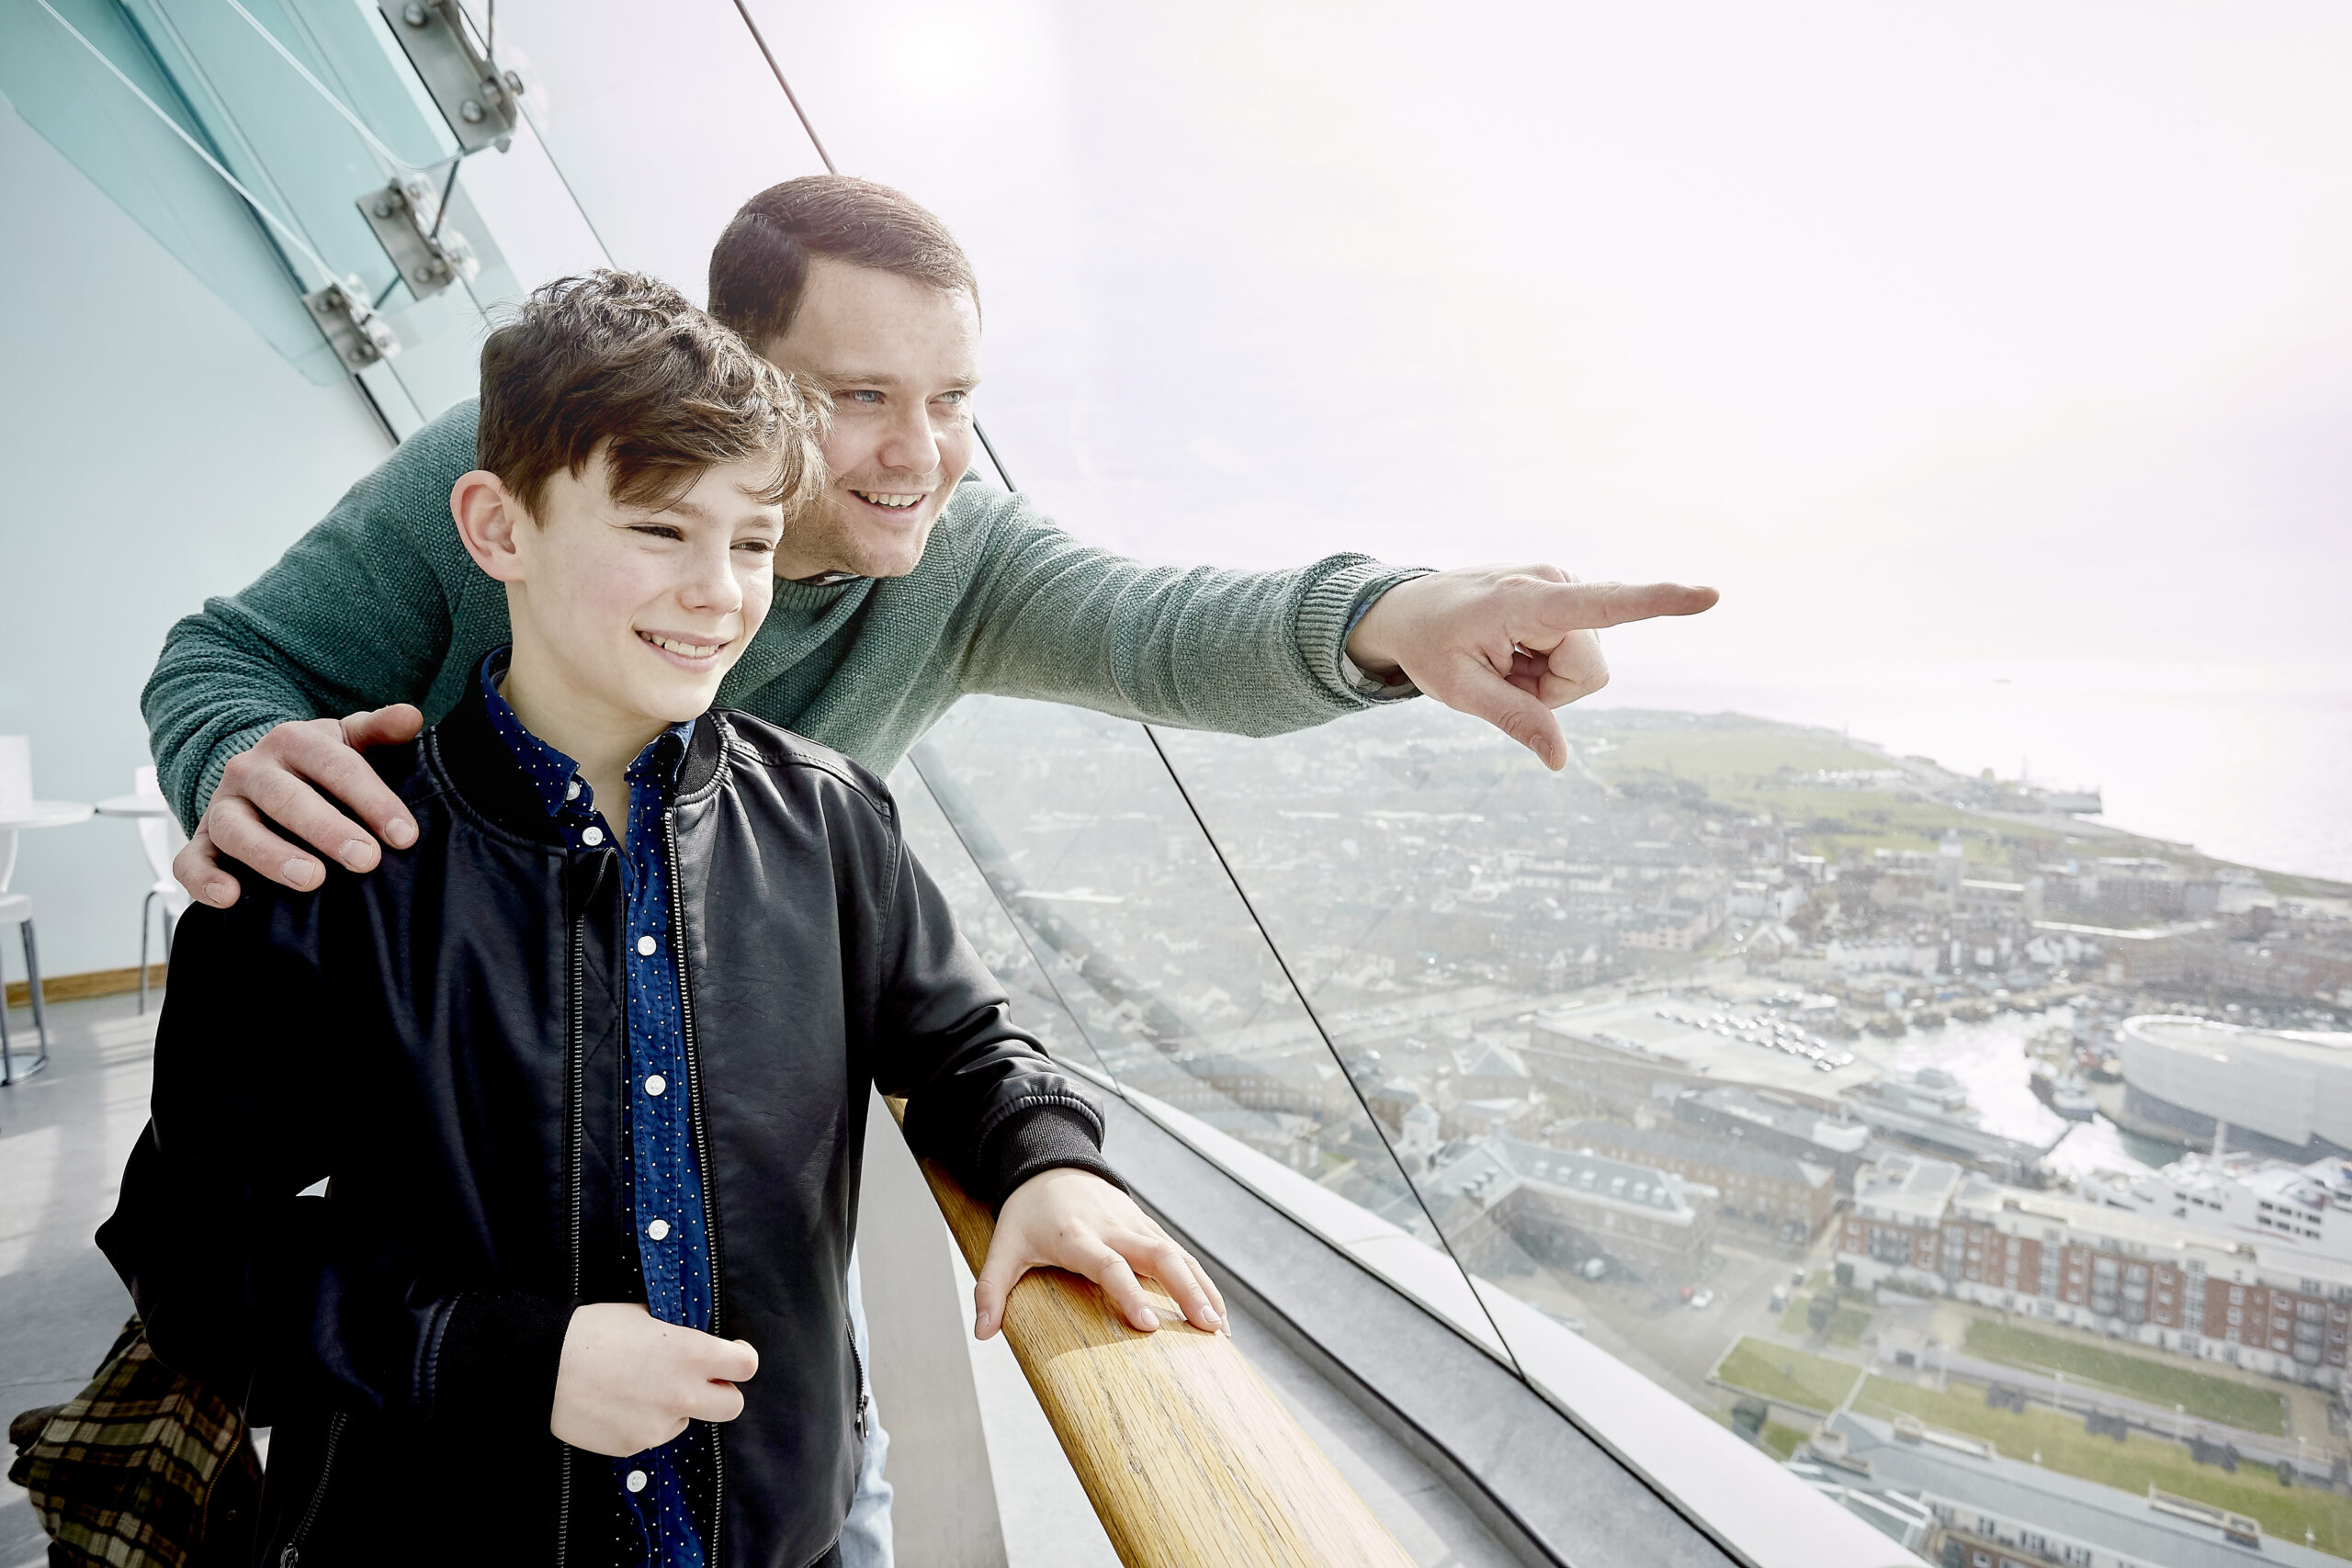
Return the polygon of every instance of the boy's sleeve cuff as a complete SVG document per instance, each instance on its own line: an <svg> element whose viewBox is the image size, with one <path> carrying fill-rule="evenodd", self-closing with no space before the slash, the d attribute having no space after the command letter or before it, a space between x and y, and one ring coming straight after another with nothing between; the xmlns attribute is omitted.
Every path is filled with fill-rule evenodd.
<svg viewBox="0 0 2352 1568"><path fill-rule="evenodd" d="M522 1292L467 1292L456 1296L424 1353L420 1404L427 1426L439 1431L466 1434L469 1440L492 1442L544 1438L548 1435L562 1348L572 1310L564 1303Z"/></svg>
<svg viewBox="0 0 2352 1568"><path fill-rule="evenodd" d="M1394 567L1364 557L1334 557L1301 598L1295 624L1300 654L1321 687L1350 708L1419 695L1419 690L1407 680L1387 685L1369 680L1346 655L1346 641L1364 609L1397 584L1430 573L1431 569Z"/></svg>
<svg viewBox="0 0 2352 1568"><path fill-rule="evenodd" d="M1125 1183L1101 1154L1096 1122L1074 1108L1048 1103L1018 1113L989 1136L982 1152L979 1173L985 1191L977 1194L994 1211L1025 1181L1049 1168L1067 1168L1085 1169L1126 1190Z"/></svg>

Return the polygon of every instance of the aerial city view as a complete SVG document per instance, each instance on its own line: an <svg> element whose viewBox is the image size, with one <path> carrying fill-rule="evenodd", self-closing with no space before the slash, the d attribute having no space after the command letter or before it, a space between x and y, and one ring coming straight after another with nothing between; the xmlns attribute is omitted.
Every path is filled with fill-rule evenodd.
<svg viewBox="0 0 2352 1568"><path fill-rule="evenodd" d="M959 707L897 777L915 836L1030 1028L1404 1291L1537 1379L1595 1346L1716 1418L1933 1563L2184 1565L2352 1558L2352 1461L2345 1372L2352 1320L2352 886L2227 863L2094 820L2101 802L1885 753L1862 738L1729 715L1569 709L1572 763L1555 776L1489 729L1425 703L1272 741L1157 731L1076 711L989 698Z"/></svg>

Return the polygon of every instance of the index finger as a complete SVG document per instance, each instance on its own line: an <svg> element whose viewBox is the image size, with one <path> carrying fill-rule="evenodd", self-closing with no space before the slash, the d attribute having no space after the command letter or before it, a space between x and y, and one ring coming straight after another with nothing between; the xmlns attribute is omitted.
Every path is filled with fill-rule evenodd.
<svg viewBox="0 0 2352 1568"><path fill-rule="evenodd" d="M1695 615L1713 607L1721 596L1713 587L1678 584L1568 583L1543 585L1536 590L1536 614L1551 629L1561 632L1597 629L1650 618Z"/></svg>

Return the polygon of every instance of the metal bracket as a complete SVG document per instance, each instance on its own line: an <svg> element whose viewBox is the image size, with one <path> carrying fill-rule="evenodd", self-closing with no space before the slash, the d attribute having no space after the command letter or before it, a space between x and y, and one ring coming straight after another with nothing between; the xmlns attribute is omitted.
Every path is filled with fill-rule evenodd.
<svg viewBox="0 0 2352 1568"><path fill-rule="evenodd" d="M447 121L464 153L493 147L504 152L516 127L523 81L515 72L499 70L477 50L456 0L378 0L379 8Z"/></svg>
<svg viewBox="0 0 2352 1568"><path fill-rule="evenodd" d="M302 296L314 320L345 367L354 374L400 353L400 341L389 324L374 310L359 279L354 275Z"/></svg>
<svg viewBox="0 0 2352 1568"><path fill-rule="evenodd" d="M405 174L385 187L361 196L356 203L415 299L422 300L460 279L472 279L481 267L469 240L458 231L442 226L441 197L427 176Z"/></svg>

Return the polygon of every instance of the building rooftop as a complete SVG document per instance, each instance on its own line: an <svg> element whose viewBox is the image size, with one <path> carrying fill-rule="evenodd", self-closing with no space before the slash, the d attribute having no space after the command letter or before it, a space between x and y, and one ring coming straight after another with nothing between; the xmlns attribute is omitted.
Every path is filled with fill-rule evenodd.
<svg viewBox="0 0 2352 1568"><path fill-rule="evenodd" d="M2301 1568L2339 1568L2342 1560L2272 1536L2257 1548L2227 1541L2218 1528L2154 1508L2147 1497L2075 1478L2026 1461L1999 1456L1980 1457L1938 1444L1901 1442L1885 1423L1848 1413L1833 1417L1832 1429L1845 1433L1850 1457L1870 1461L1874 1486L1963 1506L2079 1546L2092 1546L2115 1556L2175 1568L2254 1568L2257 1563Z"/></svg>
<svg viewBox="0 0 2352 1568"><path fill-rule="evenodd" d="M1450 1203L1466 1199L1490 1206L1519 1186L1645 1214L1648 1218L1686 1224L1698 1217L1691 1188L1697 1186L1669 1172L1606 1156L1568 1152L1497 1134L1476 1141L1452 1159L1430 1171L1423 1189L1433 1203Z"/></svg>
<svg viewBox="0 0 2352 1568"><path fill-rule="evenodd" d="M1596 1121L1573 1123L1556 1135L1576 1147L1607 1144L1660 1160L1677 1159L1703 1164L1770 1180L1813 1187L1829 1184L1835 1174L1827 1168L1735 1142L1690 1137L1666 1127L1648 1128Z"/></svg>
<svg viewBox="0 0 2352 1568"><path fill-rule="evenodd" d="M2159 1015L2133 1017L2123 1025L2127 1034L2177 1050L2207 1052L2222 1060L2247 1055L2275 1063L2322 1064L2336 1068L2352 1067L2352 1032L2262 1030L2199 1019Z"/></svg>
<svg viewBox="0 0 2352 1568"><path fill-rule="evenodd" d="M1826 1116L1819 1111L1740 1087L1726 1087L1692 1091L1688 1098L1698 1107L1811 1142L1834 1154L1859 1154L1869 1138L1867 1123Z"/></svg>
<svg viewBox="0 0 2352 1568"><path fill-rule="evenodd" d="M1961 1166L1946 1161L1898 1154L1865 1169L1856 1179L1855 1208L1866 1217L1888 1219L1917 1225L1928 1225L1939 1222L1965 1174Z"/></svg>

